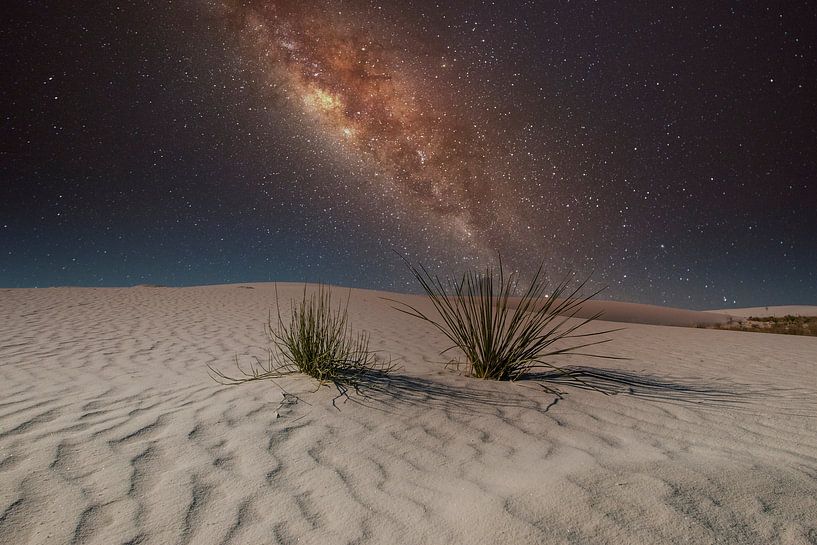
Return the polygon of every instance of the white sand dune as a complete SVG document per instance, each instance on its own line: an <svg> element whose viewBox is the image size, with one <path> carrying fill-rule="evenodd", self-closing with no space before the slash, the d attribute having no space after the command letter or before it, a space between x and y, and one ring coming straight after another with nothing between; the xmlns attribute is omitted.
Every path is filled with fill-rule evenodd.
<svg viewBox="0 0 817 545"><path fill-rule="evenodd" d="M353 325L370 330L374 347L399 358L402 367L388 383L380 381L368 390L370 397L331 406L336 393L297 376L279 382L301 400L283 402L280 388L266 381L231 387L215 384L206 374L205 363L231 372L234 354L265 354L263 323L276 298L271 284L183 288L80 289L76 288L0 290L0 543L143 544L309 543L433 544L556 543L817 543L817 338L632 324L602 348L630 360L573 359L570 364L586 367L585 380L618 396L565 385L563 400L539 387L537 382L489 383L464 377L440 364L444 339L430 327L397 312L377 292L353 290L349 309ZM284 300L301 295L301 286L284 283L277 288ZM421 298L396 295L400 299L426 305Z"/></svg>
<svg viewBox="0 0 817 545"><path fill-rule="evenodd" d="M657 325L693 327L725 323L732 319L742 315L725 311L698 311L627 302L596 300L589 300L583 304L575 316L579 318L587 318L601 313L600 319L613 322L633 323Z"/></svg>

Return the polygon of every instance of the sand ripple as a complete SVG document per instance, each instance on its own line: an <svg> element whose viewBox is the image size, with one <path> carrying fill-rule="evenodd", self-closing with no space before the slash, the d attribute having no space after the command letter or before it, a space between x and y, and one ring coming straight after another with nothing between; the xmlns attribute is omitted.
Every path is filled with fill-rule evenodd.
<svg viewBox="0 0 817 545"><path fill-rule="evenodd" d="M408 321L372 292L354 291L350 310L353 324L371 330L376 347L401 358L402 369L393 377L375 380L364 397L331 406L336 392L296 378L281 382L294 399L267 382L225 388L206 376L205 363L228 369L235 354L261 354L266 344L261 323L275 300L271 285L244 287L0 290L0 543L140 544L315 543L817 543L817 339L632 324L608 346L629 361L573 361L587 382L616 396L563 384L563 399L543 390L533 381L499 385L473 381L437 364L444 341L422 324ZM278 288L286 298L299 295L300 286Z"/></svg>

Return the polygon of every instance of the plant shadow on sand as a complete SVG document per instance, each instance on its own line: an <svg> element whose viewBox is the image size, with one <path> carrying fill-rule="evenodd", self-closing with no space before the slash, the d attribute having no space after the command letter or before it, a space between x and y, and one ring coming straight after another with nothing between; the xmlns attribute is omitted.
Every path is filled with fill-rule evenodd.
<svg viewBox="0 0 817 545"><path fill-rule="evenodd" d="M570 372L569 377L561 373L547 372L530 373L526 379L530 380L546 382L555 386L561 385L582 390L594 390L609 395L626 395L663 401L684 402L700 404L728 404L741 403L741 399L749 394L748 390L742 385L721 382L715 387L701 381L697 381L675 377L671 378L663 378L624 370L579 366L569 366L564 369ZM577 382L571 378L580 378L583 382Z"/></svg>
<svg viewBox="0 0 817 545"><path fill-rule="evenodd" d="M762 407L762 412L803 416L814 416L813 412L817 405L810 390L774 387L766 385L741 384L721 378L706 380L676 377L662 377L626 370L579 366L570 366L565 369L583 382L577 382L560 373L544 372L528 374L528 379L581 390L600 391L609 395L624 395L657 402L694 405L700 408L715 408Z"/></svg>
<svg viewBox="0 0 817 545"><path fill-rule="evenodd" d="M545 413L559 401L569 395L571 389L589 390L610 395L624 395L661 401L694 403L699 404L739 404L747 392L734 388L713 388L689 382L671 381L614 370L582 368L580 377L588 383L583 385L560 373L544 373L530 374L513 382L485 382L477 380L467 380L468 384L449 384L433 379L394 373L387 374L374 372L367 373L356 395L345 400L375 408L394 409L403 404L423 406L428 408L473 413L492 413L501 408L522 408ZM557 390L560 385L566 388Z"/></svg>
<svg viewBox="0 0 817 545"><path fill-rule="evenodd" d="M361 380L357 395L344 400L371 407L389 411L405 404L449 411L462 411L474 414L492 414L499 408L524 408L534 410L544 410L551 400L538 399L526 392L507 387L509 383L504 384L505 388L499 390L496 383L485 386L483 382L475 380L470 384L447 384L436 380L393 372L389 374L373 372L366 374L365 380Z"/></svg>
<svg viewBox="0 0 817 545"><path fill-rule="evenodd" d="M764 411L808 416L814 410L816 403L809 401L804 391L739 384L721 379L706 381L699 379L675 377L659 377L627 370L578 366L563 367L583 382L579 382L560 371L531 373L513 382L486 382L470 380L455 385L432 379L396 373L367 373L356 396L346 399L354 403L389 411L405 404L449 411L483 414L494 414L498 409L517 408L546 413L561 400L569 398L570 391L583 390L614 396L629 397L652 402L692 406L705 409L736 409L762 406Z"/></svg>

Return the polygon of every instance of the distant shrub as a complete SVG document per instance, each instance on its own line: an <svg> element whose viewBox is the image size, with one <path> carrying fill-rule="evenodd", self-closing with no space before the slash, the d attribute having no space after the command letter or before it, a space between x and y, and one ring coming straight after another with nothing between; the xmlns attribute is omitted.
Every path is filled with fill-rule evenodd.
<svg viewBox="0 0 817 545"><path fill-rule="evenodd" d="M817 317L811 316L799 316L787 315L782 317L766 316L767 317L751 316L747 318L746 322L740 321L736 324L731 320L725 324L718 324L710 327L718 329L794 335L813 336L817 336Z"/></svg>

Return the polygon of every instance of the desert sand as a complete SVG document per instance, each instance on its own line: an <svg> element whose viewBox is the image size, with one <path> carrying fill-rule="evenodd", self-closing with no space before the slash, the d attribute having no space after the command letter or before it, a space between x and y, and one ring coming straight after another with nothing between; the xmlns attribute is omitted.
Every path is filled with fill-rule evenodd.
<svg viewBox="0 0 817 545"><path fill-rule="evenodd" d="M442 365L446 340L429 326L393 310L384 295L423 305L423 298L360 290L351 292L350 316L353 326L370 331L373 346L401 364L389 383L380 381L367 390L368 396L332 402L337 393L302 377L232 386L217 385L208 377L206 364L234 373L233 356L263 356L268 344L262 326L275 302L273 284L251 284L182 288L143 287L115 289L0 289L0 544L258 544L731 543L817 544L817 338L653 325L676 323L679 313L651 307L643 323L627 313L641 308L604 303L618 323L596 322L594 328L625 327L598 351L630 359L614 360L574 357L560 363L586 368L585 380L615 396L561 382L562 398L541 388L536 380L500 383L474 380ZM285 303L302 293L301 285L279 284L278 291ZM683 321L692 325L701 313L683 311Z"/></svg>

